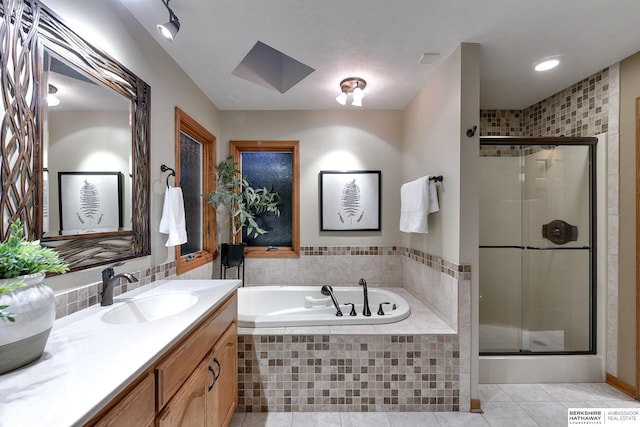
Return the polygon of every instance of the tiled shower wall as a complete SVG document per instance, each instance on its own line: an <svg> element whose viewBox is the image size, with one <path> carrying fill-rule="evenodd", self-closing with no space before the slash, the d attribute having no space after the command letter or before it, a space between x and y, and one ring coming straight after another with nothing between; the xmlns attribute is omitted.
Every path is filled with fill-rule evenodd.
<svg viewBox="0 0 640 427"><path fill-rule="evenodd" d="M562 91L533 105L522 110L482 110L480 116L480 136L594 136L609 131L609 119L610 95L613 91L611 86L617 85L619 72L613 66L592 75Z"/></svg>
<svg viewBox="0 0 640 427"><path fill-rule="evenodd" d="M618 319L618 291L619 207L619 115L620 93L620 73L619 64L615 64L594 74L562 91L523 110L482 110L480 117L480 136L594 136L606 134L607 152L607 190L606 194L607 214L607 273L606 282L607 288L606 335L606 371L617 377Z"/></svg>

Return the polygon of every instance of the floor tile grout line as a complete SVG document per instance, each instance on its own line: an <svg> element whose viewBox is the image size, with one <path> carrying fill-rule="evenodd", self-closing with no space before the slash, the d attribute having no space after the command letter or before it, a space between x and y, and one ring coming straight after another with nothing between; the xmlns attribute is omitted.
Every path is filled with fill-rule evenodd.
<svg viewBox="0 0 640 427"><path fill-rule="evenodd" d="M522 404L527 404L531 405L556 403L571 409L572 405L588 404L589 407L603 407L601 408L613 407L610 402L617 402L616 407L640 407L640 403L633 399L629 399L625 396L617 395L614 388L610 387L604 387L605 383L560 383L555 385L561 388L566 387L571 391L575 391L575 386L578 386L580 392L583 393L585 398L576 400L565 399L569 396L558 394L558 399L554 398L541 387L540 387L546 394L550 396L550 400L515 400L513 394L509 395L506 390L498 385L498 389L508 398L512 400L506 401L487 401L493 403L504 404L508 403L514 405L521 411L537 426L543 427L525 408ZM237 427L248 427L255 424L248 420L247 413L242 413L240 420L236 420L234 426ZM386 421L387 425L392 425L391 414L395 414L395 412L379 412L380 421ZM491 423L491 418L486 412L480 416L486 426L494 427ZM343 415L351 412L338 412L339 425L346 427L352 424L346 424ZM441 413L433 413L437 426L442 427L443 425L437 414ZM294 417L291 415L289 425L293 427ZM463 413L456 413L460 415L460 419L464 417ZM539 387L542 384L531 384ZM264 425L272 426L273 424L268 423ZM592 387L585 384L594 384ZM534 409L529 406L530 411Z"/></svg>

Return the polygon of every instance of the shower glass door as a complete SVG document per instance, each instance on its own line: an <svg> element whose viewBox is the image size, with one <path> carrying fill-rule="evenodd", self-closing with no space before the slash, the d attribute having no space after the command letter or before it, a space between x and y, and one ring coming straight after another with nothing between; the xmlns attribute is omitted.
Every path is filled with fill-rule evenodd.
<svg viewBox="0 0 640 427"><path fill-rule="evenodd" d="M559 138L557 144L547 137L544 144L523 140L518 144L500 145L493 139L483 138L481 145L480 254L480 351L484 354L535 354L590 353L595 349L594 330L594 230L595 177L594 172L594 145L566 144L566 138Z"/></svg>

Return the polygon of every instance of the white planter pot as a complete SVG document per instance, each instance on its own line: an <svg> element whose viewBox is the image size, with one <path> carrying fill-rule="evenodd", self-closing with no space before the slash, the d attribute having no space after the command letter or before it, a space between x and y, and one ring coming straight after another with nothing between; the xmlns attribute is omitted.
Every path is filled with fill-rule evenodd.
<svg viewBox="0 0 640 427"><path fill-rule="evenodd" d="M42 282L44 278L44 273L9 279L0 280L0 285L4 282L11 283L21 280L27 284L25 286L0 296L0 305L8 305L7 311L15 318L15 323L3 318L0 319L0 374L10 371L25 365L37 359L42 355L47 340L55 319L55 298L53 290Z"/></svg>

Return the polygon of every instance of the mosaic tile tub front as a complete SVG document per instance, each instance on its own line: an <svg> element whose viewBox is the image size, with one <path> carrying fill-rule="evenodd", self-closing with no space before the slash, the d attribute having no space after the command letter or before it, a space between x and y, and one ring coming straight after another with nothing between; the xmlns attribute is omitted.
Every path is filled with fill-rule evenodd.
<svg viewBox="0 0 640 427"><path fill-rule="evenodd" d="M459 344L457 335L240 335L238 342L239 363L238 370L238 412L310 412L314 411L389 412L420 411L425 412L459 411L460 406Z"/></svg>

